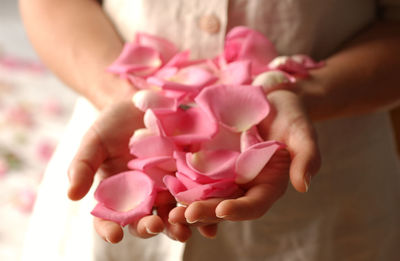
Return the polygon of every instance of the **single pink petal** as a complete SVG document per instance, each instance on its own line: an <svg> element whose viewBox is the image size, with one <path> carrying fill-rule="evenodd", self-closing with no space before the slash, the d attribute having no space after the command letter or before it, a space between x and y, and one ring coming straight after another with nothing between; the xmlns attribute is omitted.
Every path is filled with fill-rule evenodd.
<svg viewBox="0 0 400 261"><path fill-rule="evenodd" d="M186 188L181 181L180 181L175 177L171 176L167 176L163 179L168 189L177 201L183 204L189 204L195 201L208 199L209 198L214 198L218 197L222 198L226 198L236 194L239 190L239 187L231 180L225 180L207 184L202 184L198 186L195 186L190 189Z"/></svg>
<svg viewBox="0 0 400 261"><path fill-rule="evenodd" d="M275 90L284 88L285 87L289 88L290 84L292 84L296 82L296 78L287 73L283 71L277 70L272 70L260 74L256 76L252 83L252 85L259 86L261 86L265 94L267 94Z"/></svg>
<svg viewBox="0 0 400 261"><path fill-rule="evenodd" d="M220 76L219 83L229 85L243 85L251 83L251 63L248 59L243 61L238 61L230 63L220 72Z"/></svg>
<svg viewBox="0 0 400 261"><path fill-rule="evenodd" d="M216 151L201 151L194 153L186 153L186 163L189 168L195 172L215 180L226 179L233 179L236 175L235 170L235 166L236 160L240 153L236 151L224 150L218 150Z"/></svg>
<svg viewBox="0 0 400 261"><path fill-rule="evenodd" d="M155 156L157 157L143 158L138 158L131 160L128 162L128 166L130 169L134 169L143 171L147 169L147 168L156 167L169 172L174 172L178 169L176 169L176 164L175 159L171 156Z"/></svg>
<svg viewBox="0 0 400 261"><path fill-rule="evenodd" d="M161 122L160 121L157 117L155 113L156 112L151 109L147 109L144 115L143 121L146 128L155 135L160 135L165 136L165 132L163 131ZM166 110L165 113L167 113Z"/></svg>
<svg viewBox="0 0 400 261"><path fill-rule="evenodd" d="M159 53L155 50L151 48L135 44L127 43L124 48L117 60L112 63L108 68L108 71L113 73L120 74L126 74L131 73L141 75L147 75L153 73L156 69L160 67L162 63Z"/></svg>
<svg viewBox="0 0 400 261"><path fill-rule="evenodd" d="M113 221L118 223L122 226L132 223L145 216L150 214L155 200L156 194L154 188L154 183L145 173L137 171L128 171L110 177L105 179L101 182L96 190L95 195L96 200L99 202L91 213L100 218Z"/></svg>
<svg viewBox="0 0 400 261"><path fill-rule="evenodd" d="M163 181L167 188L173 196L187 189L182 182L177 179L176 177L168 175L163 178Z"/></svg>
<svg viewBox="0 0 400 261"><path fill-rule="evenodd" d="M175 67L178 68L184 67L189 65L192 63L189 58L190 56L190 51L186 50L187 51L180 52L178 53L169 60L168 63L165 64L163 68Z"/></svg>
<svg viewBox="0 0 400 261"><path fill-rule="evenodd" d="M177 49L175 45L169 41L164 38L149 34L140 32L142 33L136 33L135 38L135 42L140 45L148 47L155 50L159 52L162 60L163 64L167 63L177 52Z"/></svg>
<svg viewBox="0 0 400 261"><path fill-rule="evenodd" d="M279 70L287 72L287 73L302 76L308 76L308 71L306 67L302 64L292 59L291 57L287 56L279 56L274 59L268 64L268 68L274 70Z"/></svg>
<svg viewBox="0 0 400 261"><path fill-rule="evenodd" d="M148 78L148 82L155 85L160 87L165 90L169 90L189 92L199 92L202 88L215 82L216 82L217 78L216 76L207 70L193 66L187 67L180 70L174 75L166 79L151 77Z"/></svg>
<svg viewBox="0 0 400 261"><path fill-rule="evenodd" d="M161 190L165 190L166 188L163 182L164 175L173 175L176 170L176 166L175 159L169 156L160 156L158 157L144 158L140 158L134 159L128 162L128 168L141 171L145 173L154 181L156 190L160 191Z"/></svg>
<svg viewBox="0 0 400 261"><path fill-rule="evenodd" d="M173 111L177 109L178 104L178 100L177 99L167 97L160 91L149 89L145 90L141 90L135 93L132 99L133 102L137 108L144 112L148 109L156 109L173 110Z"/></svg>
<svg viewBox="0 0 400 261"><path fill-rule="evenodd" d="M266 70L267 69L267 65L273 58L277 56L277 53L273 44L262 34L247 27L241 26L232 29L227 35L225 45L224 55L225 59L229 62L241 60L250 60L252 64L252 75L256 75Z"/></svg>
<svg viewBox="0 0 400 261"><path fill-rule="evenodd" d="M229 150L240 151L241 143L240 139L241 135L240 133L232 131L231 129L224 126L225 125L220 125L218 129L219 129L217 133L211 140L203 142L201 145L201 149L204 150L220 150L224 149Z"/></svg>
<svg viewBox="0 0 400 261"><path fill-rule="evenodd" d="M208 113L212 115L224 125L237 132L241 132L246 130L262 121L268 114L270 109L269 103L266 99L261 87L248 85L223 85L204 88L195 99L197 104Z"/></svg>
<svg viewBox="0 0 400 261"><path fill-rule="evenodd" d="M194 143L210 140L218 130L218 126L217 123L213 117L205 112L200 107L190 107L184 109L180 108L175 112L167 112L153 111L153 112L159 123L151 123L155 121L153 119L149 124L156 125L160 127L160 132L169 137L176 143L179 145L188 145Z"/></svg>
<svg viewBox="0 0 400 261"><path fill-rule="evenodd" d="M253 126L253 127L241 133L240 140L240 151L243 152L247 150L250 147L263 141L263 140L259 134L258 130L256 126Z"/></svg>
<svg viewBox="0 0 400 261"><path fill-rule="evenodd" d="M126 78L128 81L134 88L139 89L150 89L151 87L151 85L145 80L147 79L142 78L142 77L130 74L125 74L127 75L121 75L121 77Z"/></svg>
<svg viewBox="0 0 400 261"><path fill-rule="evenodd" d="M161 156L172 156L175 149L175 146L171 139L163 136L155 135L147 135L139 136L134 134L131 139L129 144L130 152L133 155L139 158L143 158Z"/></svg>
<svg viewBox="0 0 400 261"><path fill-rule="evenodd" d="M175 151L173 156L176 160L177 172L181 173L195 182L199 183L200 184L205 184L215 182L213 179L200 173L192 168L189 167L187 163L186 157L186 153L184 152L179 151Z"/></svg>
<svg viewBox="0 0 400 261"><path fill-rule="evenodd" d="M260 172L268 162L275 153L278 150L286 147L286 145L282 143L275 141L268 141L255 144L240 154L238 158L237 157L236 168L237 176L235 181L239 184L244 184L249 182L255 178Z"/></svg>

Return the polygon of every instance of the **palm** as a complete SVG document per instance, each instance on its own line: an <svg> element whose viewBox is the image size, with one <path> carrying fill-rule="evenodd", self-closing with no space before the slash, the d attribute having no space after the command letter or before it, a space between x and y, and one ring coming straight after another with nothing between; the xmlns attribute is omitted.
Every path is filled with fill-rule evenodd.
<svg viewBox="0 0 400 261"><path fill-rule="evenodd" d="M106 158L100 166L100 169L105 176L109 176L118 173L127 169L127 162L133 157L129 152L129 148L128 146L130 138L136 129L143 127L143 114L135 108L131 102L123 102L112 106L103 113L101 115L92 128L94 134L106 153Z"/></svg>

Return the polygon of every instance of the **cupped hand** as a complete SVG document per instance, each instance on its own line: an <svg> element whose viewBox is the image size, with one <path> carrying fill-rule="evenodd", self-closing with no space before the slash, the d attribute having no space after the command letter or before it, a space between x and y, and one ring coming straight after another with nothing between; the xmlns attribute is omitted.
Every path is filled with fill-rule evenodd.
<svg viewBox="0 0 400 261"><path fill-rule="evenodd" d="M306 192L309 188L311 179L316 173L320 166L320 158L315 131L307 115L300 98L296 93L288 90L277 90L268 95L272 110L269 116L258 126L261 136L266 140L276 140L287 144L287 149L281 150L276 153L257 177L249 183L243 185L244 195L233 199L212 199L194 202L186 207L180 206L172 210L169 215L170 222L175 224L196 225L199 231L203 236L211 238L216 236L218 223L224 220L237 221L256 219L264 215L273 204L285 193L289 180L297 191Z"/></svg>
<svg viewBox="0 0 400 261"><path fill-rule="evenodd" d="M127 163L132 157L129 152L129 140L136 129L143 127L143 113L136 108L131 101L122 101L109 106L103 110L96 121L87 132L83 138L79 148L70 166L68 173L70 181L70 186L68 192L68 197L72 200L80 200L86 195L92 186L96 174L102 179L127 170ZM150 215L143 218L137 222L129 225L129 231L134 235L143 238L151 237L165 230L170 237L182 241L187 240L190 236L191 231L188 227L181 224L168 224L168 213L176 206L176 202L169 193L159 193L155 205L157 208L157 215ZM112 243L116 243L122 240L123 236L123 231L120 225L111 221L95 218L93 223L98 234L105 240Z"/></svg>

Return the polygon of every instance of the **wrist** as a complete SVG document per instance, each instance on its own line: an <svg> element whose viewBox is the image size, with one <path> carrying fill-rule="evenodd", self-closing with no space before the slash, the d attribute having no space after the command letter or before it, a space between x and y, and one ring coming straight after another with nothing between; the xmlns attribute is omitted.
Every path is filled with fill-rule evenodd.
<svg viewBox="0 0 400 261"><path fill-rule="evenodd" d="M84 95L87 98L99 109L101 110L115 103L126 100L131 100L132 96L135 92L135 88L130 84L128 80L120 78L120 77L104 71L105 72L101 73L95 82L91 84Z"/></svg>

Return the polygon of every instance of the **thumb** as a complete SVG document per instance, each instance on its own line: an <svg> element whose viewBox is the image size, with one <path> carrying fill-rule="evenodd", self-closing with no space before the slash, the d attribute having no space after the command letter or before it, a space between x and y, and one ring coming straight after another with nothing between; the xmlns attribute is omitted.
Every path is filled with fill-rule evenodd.
<svg viewBox="0 0 400 261"><path fill-rule="evenodd" d="M311 180L316 174L319 169L321 165L321 158L318 146L316 134L314 128L306 121L303 126L297 126L293 132L290 136L288 144L288 148L291 154L292 160L290 168L290 179L293 186L297 191L302 192L307 192L310 186Z"/></svg>

